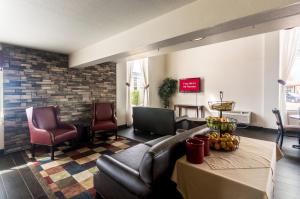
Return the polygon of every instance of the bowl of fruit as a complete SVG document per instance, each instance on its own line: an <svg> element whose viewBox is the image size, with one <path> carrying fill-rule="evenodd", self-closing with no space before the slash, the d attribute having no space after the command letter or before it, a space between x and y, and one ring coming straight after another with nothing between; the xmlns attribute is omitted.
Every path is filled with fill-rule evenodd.
<svg viewBox="0 0 300 199"><path fill-rule="evenodd" d="M233 118L220 117L216 117L210 116L206 118L207 124L208 127L212 130L220 130L222 132L229 132L231 133L235 131L237 126L237 120Z"/></svg>
<svg viewBox="0 0 300 199"><path fill-rule="evenodd" d="M219 150L226 151L235 151L239 146L240 140L239 136L233 135L229 133L225 133L221 135L218 133L214 131L208 134L209 138L209 142L210 146L211 149L221 151Z"/></svg>
<svg viewBox="0 0 300 199"><path fill-rule="evenodd" d="M209 101L208 103L209 107L211 110L224 111L232 111L234 107L235 103L232 101Z"/></svg>

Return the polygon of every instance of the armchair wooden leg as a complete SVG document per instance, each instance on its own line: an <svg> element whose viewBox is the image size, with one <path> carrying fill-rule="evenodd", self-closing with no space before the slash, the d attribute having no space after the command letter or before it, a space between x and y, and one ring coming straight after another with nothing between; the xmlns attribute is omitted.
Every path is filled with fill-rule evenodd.
<svg viewBox="0 0 300 199"><path fill-rule="evenodd" d="M100 194L96 192L96 199L103 199L103 198Z"/></svg>
<svg viewBox="0 0 300 199"><path fill-rule="evenodd" d="M281 134L280 130L278 130L278 134L276 140L277 145L280 139L281 135Z"/></svg>
<svg viewBox="0 0 300 199"><path fill-rule="evenodd" d="M281 135L280 145L280 149L282 149L283 142L284 136L283 132Z"/></svg>
<svg viewBox="0 0 300 199"><path fill-rule="evenodd" d="M78 141L76 139L72 139L71 141L70 139L70 146L71 148L75 148L77 143L76 141Z"/></svg>
<svg viewBox="0 0 300 199"><path fill-rule="evenodd" d="M35 156L35 144L32 144L31 152L32 154L32 158L36 157Z"/></svg>
<svg viewBox="0 0 300 199"><path fill-rule="evenodd" d="M54 160L54 146L50 146L51 160Z"/></svg>
<svg viewBox="0 0 300 199"><path fill-rule="evenodd" d="M94 143L95 133L95 131L92 131L91 140L92 143Z"/></svg>

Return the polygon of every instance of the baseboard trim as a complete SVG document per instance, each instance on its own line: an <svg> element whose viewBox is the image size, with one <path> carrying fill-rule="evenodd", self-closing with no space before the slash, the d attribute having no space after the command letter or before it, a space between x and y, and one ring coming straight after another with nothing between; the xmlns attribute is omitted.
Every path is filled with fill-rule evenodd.
<svg viewBox="0 0 300 199"><path fill-rule="evenodd" d="M118 128L118 130L122 130L128 128L130 128L125 124L121 125L119 125Z"/></svg>
<svg viewBox="0 0 300 199"><path fill-rule="evenodd" d="M251 125L247 127L247 128L255 130L255 129L260 130L266 131L274 133L277 133L277 129L265 128L266 127L253 126Z"/></svg>

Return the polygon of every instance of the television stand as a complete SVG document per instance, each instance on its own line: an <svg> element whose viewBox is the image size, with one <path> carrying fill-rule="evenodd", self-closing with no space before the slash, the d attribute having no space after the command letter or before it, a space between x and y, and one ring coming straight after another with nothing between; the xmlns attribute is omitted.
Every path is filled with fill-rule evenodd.
<svg viewBox="0 0 300 199"><path fill-rule="evenodd" d="M175 113L178 107L179 111L179 117L182 117L182 109L191 109L196 111L197 118L199 118L199 111L200 109L201 118L204 118L205 116L204 110L204 106L200 105L202 106L194 105L190 105L180 104L176 104L175 103L174 108Z"/></svg>

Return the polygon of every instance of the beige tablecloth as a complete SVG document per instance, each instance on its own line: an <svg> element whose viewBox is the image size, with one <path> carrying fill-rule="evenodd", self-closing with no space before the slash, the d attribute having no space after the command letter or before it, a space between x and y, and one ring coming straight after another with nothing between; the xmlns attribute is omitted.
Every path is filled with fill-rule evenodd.
<svg viewBox="0 0 300 199"><path fill-rule="evenodd" d="M274 180L276 161L282 158L282 154L275 143L266 141L241 137L240 148L234 152L223 152L211 151L212 153L211 157L216 158L220 157L220 159L216 159L211 162L208 160L201 164L192 164L186 161L186 157L184 156L177 161L172 176L172 180L177 183L177 188L185 199L265 199L269 199L273 198ZM214 163L222 161L222 157L226 157L223 162L231 161L231 164L224 163L221 167L216 166L216 168L212 166ZM243 164L243 156L245 160L252 159L256 163L251 163L251 161L246 161Z"/></svg>

